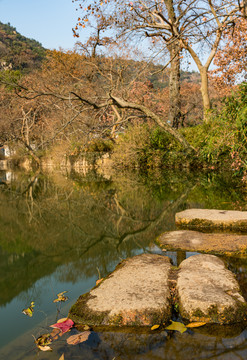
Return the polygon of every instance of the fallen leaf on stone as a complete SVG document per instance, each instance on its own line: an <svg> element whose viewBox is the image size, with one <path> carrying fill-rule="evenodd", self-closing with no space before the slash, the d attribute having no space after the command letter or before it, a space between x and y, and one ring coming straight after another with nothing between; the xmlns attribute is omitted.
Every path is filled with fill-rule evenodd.
<svg viewBox="0 0 247 360"><path fill-rule="evenodd" d="M57 294L57 299L53 300L54 303L59 302L64 302L68 300L68 297L63 295L69 291L64 291L62 292Z"/></svg>
<svg viewBox="0 0 247 360"><path fill-rule="evenodd" d="M203 326L207 323L205 322L191 322L193 323L189 323L189 324L185 326L188 328L195 328Z"/></svg>
<svg viewBox="0 0 247 360"><path fill-rule="evenodd" d="M99 285L103 280L103 278L100 279L96 281L96 285Z"/></svg>
<svg viewBox="0 0 247 360"><path fill-rule="evenodd" d="M67 343L70 345L76 345L83 342L87 341L88 338L91 333L90 331L84 331L84 332L74 335L70 336L67 340Z"/></svg>
<svg viewBox="0 0 247 360"><path fill-rule="evenodd" d="M38 348L42 351L52 351L51 347L49 346L38 346Z"/></svg>
<svg viewBox="0 0 247 360"><path fill-rule="evenodd" d="M71 319L66 319L65 321L51 325L49 326L51 327L59 329L63 332L61 333L65 333L67 332L73 327L74 323Z"/></svg>
<svg viewBox="0 0 247 360"><path fill-rule="evenodd" d="M31 317L32 317L33 313L33 311L34 305L35 307L33 300L30 305L27 309L23 309L22 312L23 313L28 316Z"/></svg>
<svg viewBox="0 0 247 360"><path fill-rule="evenodd" d="M64 355L63 353L62 356L58 359L61 360L65 360Z"/></svg>
<svg viewBox="0 0 247 360"><path fill-rule="evenodd" d="M180 333L184 333L187 329L187 328L183 323L177 322L172 321L172 324L166 327L165 329L170 330L179 331Z"/></svg>
<svg viewBox="0 0 247 360"><path fill-rule="evenodd" d="M153 325L151 328L151 330L155 330L159 328L161 326L159 325Z"/></svg>

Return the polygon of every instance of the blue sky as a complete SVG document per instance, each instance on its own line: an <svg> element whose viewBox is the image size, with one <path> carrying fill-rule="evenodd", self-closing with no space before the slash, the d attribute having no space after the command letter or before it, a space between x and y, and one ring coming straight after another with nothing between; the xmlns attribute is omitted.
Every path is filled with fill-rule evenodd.
<svg viewBox="0 0 247 360"><path fill-rule="evenodd" d="M75 3L72 3L72 0L0 0L0 21L3 23L9 23L16 28L18 32L25 36L36 40L42 43L45 48L54 49L61 47L64 49L72 49L76 41L72 33L72 28L76 23L78 14Z"/></svg>

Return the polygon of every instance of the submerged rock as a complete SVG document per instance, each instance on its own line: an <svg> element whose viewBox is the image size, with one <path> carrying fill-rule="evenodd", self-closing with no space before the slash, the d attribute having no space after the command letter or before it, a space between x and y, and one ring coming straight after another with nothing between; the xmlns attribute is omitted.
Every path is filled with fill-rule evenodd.
<svg viewBox="0 0 247 360"><path fill-rule="evenodd" d="M222 260L213 255L196 255L188 258L181 263L177 283L177 289L179 301L179 308L181 316L190 321L204 321L208 323L218 323L227 324L234 323L246 320L247 312L247 305L244 299L240 294L239 286L234 276L230 271L226 269Z"/></svg>
<svg viewBox="0 0 247 360"><path fill-rule="evenodd" d="M178 249L190 251L215 252L219 253L228 252L246 253L247 249L247 235L242 235L230 233L227 234L223 233L203 233L195 231L187 230L180 230L163 233L157 240L160 246L166 246L174 249Z"/></svg>
<svg viewBox="0 0 247 360"><path fill-rule="evenodd" d="M247 229L247 211L234 211L226 210L204 209L187 209L187 210L177 213L175 217L175 221L177 225L181 226L185 226L189 228L218 228L236 230L242 231Z"/></svg>
<svg viewBox="0 0 247 360"><path fill-rule="evenodd" d="M102 282L88 293L79 297L76 303L71 309L69 315L76 323L87 324L93 326L151 326L155 324L166 323L171 316L171 309L170 294L168 282L168 278L171 267L169 258L164 256L152 254L142 254L125 260L117 267L115 271L111 274Z"/></svg>

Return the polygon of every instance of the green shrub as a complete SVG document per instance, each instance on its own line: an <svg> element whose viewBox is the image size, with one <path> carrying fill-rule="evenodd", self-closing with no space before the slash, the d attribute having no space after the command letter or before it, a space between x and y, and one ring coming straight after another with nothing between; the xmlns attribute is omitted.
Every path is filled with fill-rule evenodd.
<svg viewBox="0 0 247 360"><path fill-rule="evenodd" d="M247 168L246 155L247 157L247 83L243 83L237 91L223 100L223 106L220 112L214 111L211 114L207 124L198 125L195 127L183 129L183 134L190 143L197 149L199 158L205 164L215 167L231 167L235 174L241 175L245 175Z"/></svg>
<svg viewBox="0 0 247 360"><path fill-rule="evenodd" d="M120 135L115 144L112 158L115 166L122 166L131 168L135 167L144 168L155 168L171 166L179 166L186 161L186 157L180 144L173 139L172 137L159 127L155 125L145 124L135 124L128 127L124 134Z"/></svg>

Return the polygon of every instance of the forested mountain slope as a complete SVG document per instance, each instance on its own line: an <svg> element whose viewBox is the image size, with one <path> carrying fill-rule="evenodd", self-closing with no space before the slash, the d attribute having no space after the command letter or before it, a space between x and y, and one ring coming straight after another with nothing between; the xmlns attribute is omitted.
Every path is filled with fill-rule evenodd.
<svg viewBox="0 0 247 360"><path fill-rule="evenodd" d="M16 28L9 24L4 24L0 22L0 68L4 69L25 70L30 70L39 67L41 63L45 56L45 50L40 43L35 40L26 37L17 32Z"/></svg>

